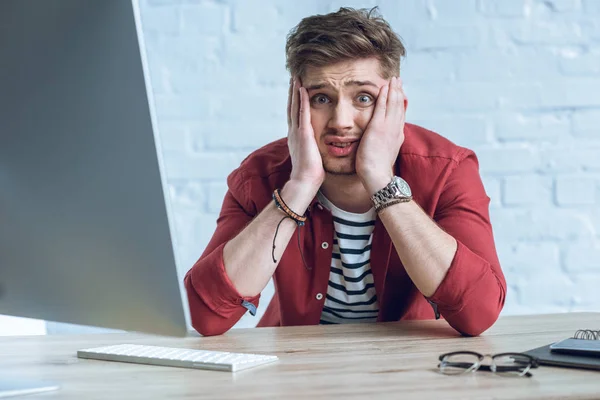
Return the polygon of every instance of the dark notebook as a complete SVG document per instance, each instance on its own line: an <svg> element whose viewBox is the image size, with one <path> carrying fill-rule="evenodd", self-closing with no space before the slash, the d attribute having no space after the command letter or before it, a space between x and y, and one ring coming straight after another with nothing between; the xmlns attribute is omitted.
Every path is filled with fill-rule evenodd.
<svg viewBox="0 0 600 400"><path fill-rule="evenodd" d="M551 344L543 346L524 352L527 354L538 359L540 365L567 367L600 370L600 357L594 356L578 355L552 352L550 349ZM599 340L600 338L598 331L580 330L575 333L574 339L593 340Z"/></svg>

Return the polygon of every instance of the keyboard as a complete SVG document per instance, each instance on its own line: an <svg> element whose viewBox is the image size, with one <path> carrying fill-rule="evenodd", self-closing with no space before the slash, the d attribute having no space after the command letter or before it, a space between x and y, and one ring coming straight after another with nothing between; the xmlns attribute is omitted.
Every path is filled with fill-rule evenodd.
<svg viewBox="0 0 600 400"><path fill-rule="evenodd" d="M129 344L114 345L81 350L77 351L77 357L81 358L154 365L235 372L242 370L277 361L277 356L242 353L237 353L165 347Z"/></svg>

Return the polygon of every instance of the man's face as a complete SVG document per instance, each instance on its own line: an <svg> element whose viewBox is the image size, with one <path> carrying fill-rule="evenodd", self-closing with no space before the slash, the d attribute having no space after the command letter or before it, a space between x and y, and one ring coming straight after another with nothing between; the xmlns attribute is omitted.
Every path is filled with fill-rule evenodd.
<svg viewBox="0 0 600 400"><path fill-rule="evenodd" d="M380 65L378 60L373 58L341 62L320 68L309 67L306 71L302 80L302 84L308 91L310 102L311 122L322 159L325 171L330 174L339 175L352 175L356 174L355 162L357 149L361 138L372 116L380 88L389 82L379 75Z"/></svg>

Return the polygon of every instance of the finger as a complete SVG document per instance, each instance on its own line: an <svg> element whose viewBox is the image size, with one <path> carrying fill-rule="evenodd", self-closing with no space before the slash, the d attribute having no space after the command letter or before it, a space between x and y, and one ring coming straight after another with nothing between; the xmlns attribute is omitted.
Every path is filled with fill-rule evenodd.
<svg viewBox="0 0 600 400"><path fill-rule="evenodd" d="M298 120L299 100L299 94L298 89L297 80L298 79L294 78L292 90L291 116L291 124L293 128L297 127Z"/></svg>
<svg viewBox="0 0 600 400"><path fill-rule="evenodd" d="M290 78L289 85L288 93L287 110L287 115L288 129L291 125L291 113L293 86L293 80L294 79Z"/></svg>
<svg viewBox="0 0 600 400"><path fill-rule="evenodd" d="M306 89L300 86L300 96L299 127L304 128L310 126L311 122L310 110L310 106L308 97L308 93Z"/></svg>
<svg viewBox="0 0 600 400"><path fill-rule="evenodd" d="M374 113L371 120L382 120L385 118L387 103L387 98L389 90L389 85L387 84L380 87L379 95L377 99L375 108Z"/></svg>
<svg viewBox="0 0 600 400"><path fill-rule="evenodd" d="M403 85L402 80L401 78L397 78L399 79L398 86L399 84L400 95L400 99L402 110L401 108L402 114L402 119L404 120L406 115L406 111L408 104L408 100L406 95L403 89Z"/></svg>
<svg viewBox="0 0 600 400"><path fill-rule="evenodd" d="M390 85L387 108L386 117L389 118L395 117L398 113L398 109L399 103L398 105L399 92L397 82L397 78L393 77L390 81L389 85Z"/></svg>

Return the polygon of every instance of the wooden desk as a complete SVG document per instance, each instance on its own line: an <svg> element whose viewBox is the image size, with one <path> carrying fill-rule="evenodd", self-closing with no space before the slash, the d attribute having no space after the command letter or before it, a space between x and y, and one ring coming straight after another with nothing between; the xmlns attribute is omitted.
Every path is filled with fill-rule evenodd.
<svg viewBox="0 0 600 400"><path fill-rule="evenodd" d="M507 399L600 398L600 372L552 367L541 367L533 371L533 378L506 378L483 372L462 376L445 376L437 373L438 356L446 351L473 350L483 353L520 352L571 336L577 328L600 328L600 313L574 313L550 315L509 317L501 318L494 327L478 338L461 338L443 321L428 321L359 325L270 328L235 330L219 337L175 339L131 334L29 337L10 337L0 339L0 372L18 374L26 378L55 381L63 387L58 391L24 398L75 399L280 399L355 398L363 400L386 398L450 399L483 398ZM274 354L281 358L278 363L235 373L185 369L77 359L75 354L78 349L118 343L133 343L229 351Z"/></svg>

